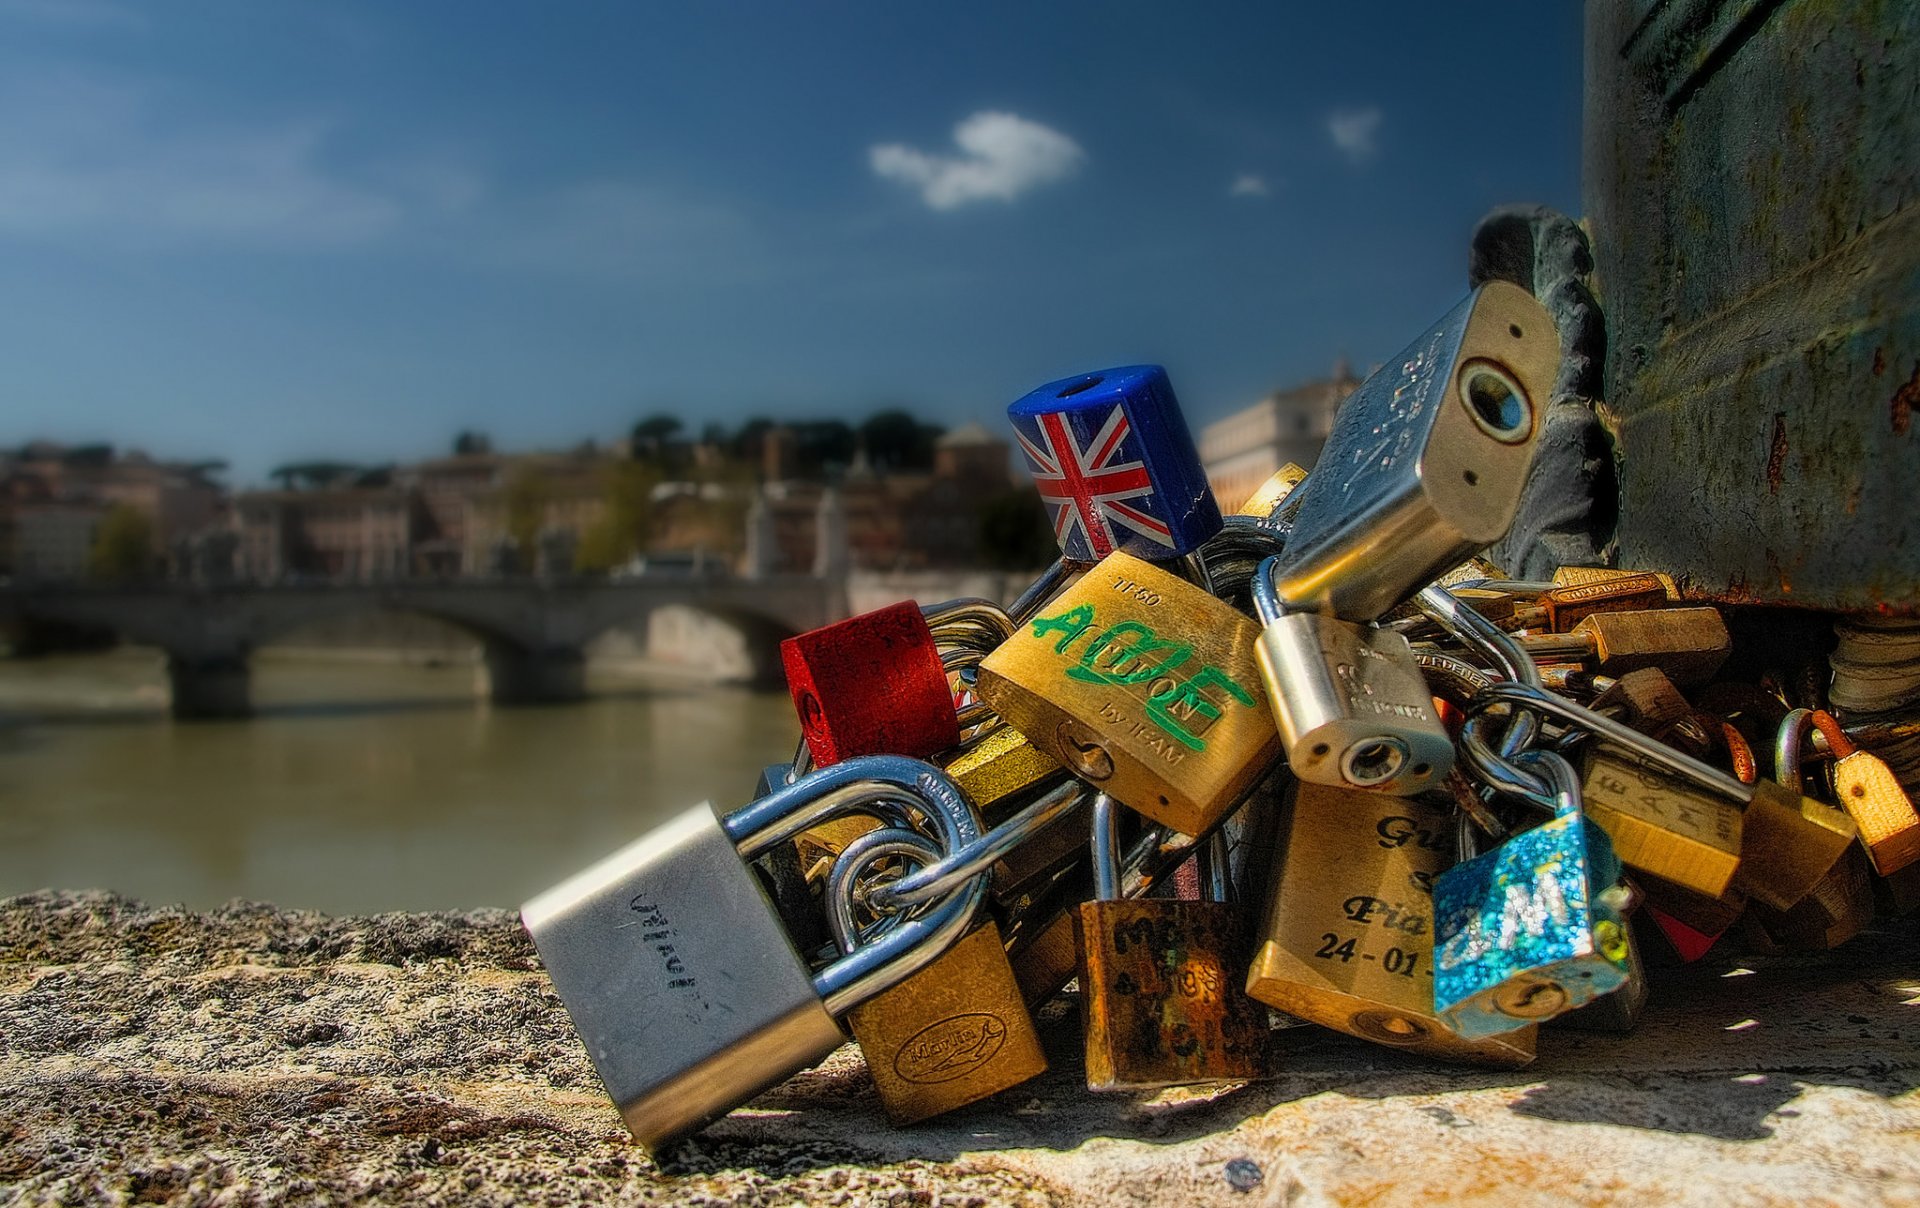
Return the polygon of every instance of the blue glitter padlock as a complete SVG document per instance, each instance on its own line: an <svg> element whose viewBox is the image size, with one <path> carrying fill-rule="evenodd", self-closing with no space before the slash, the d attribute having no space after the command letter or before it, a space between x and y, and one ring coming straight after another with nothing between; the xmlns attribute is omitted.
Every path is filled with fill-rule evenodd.
<svg viewBox="0 0 1920 1208"><path fill-rule="evenodd" d="M1621 869L1607 834L1580 813L1578 777L1563 757L1538 750L1518 758L1550 783L1556 798L1555 818L1443 873L1434 883L1435 952L1434 989L1436 1015L1462 1037L1477 1038L1517 1029L1576 1008L1621 986L1628 978L1629 948L1622 908L1627 892L1619 883Z"/></svg>
<svg viewBox="0 0 1920 1208"><path fill-rule="evenodd" d="M1148 561L1165 561L1189 554L1221 529L1223 521L1165 369L1154 364L1114 368L1048 383L1010 405L1008 413L1042 499L1047 505L1064 558L1093 563L1118 550Z"/></svg>

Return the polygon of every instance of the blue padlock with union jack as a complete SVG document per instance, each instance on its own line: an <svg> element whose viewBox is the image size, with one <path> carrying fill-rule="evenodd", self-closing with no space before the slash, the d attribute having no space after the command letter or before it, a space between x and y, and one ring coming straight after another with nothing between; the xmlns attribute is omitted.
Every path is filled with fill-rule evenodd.
<svg viewBox="0 0 1920 1208"><path fill-rule="evenodd" d="M1093 563L1117 551L1145 560L1164 561L1188 555L1221 529L1223 521L1166 371L1158 365L1135 365L1075 376L1043 385L1012 404L1007 411L1043 502L1047 505L1064 559Z"/></svg>

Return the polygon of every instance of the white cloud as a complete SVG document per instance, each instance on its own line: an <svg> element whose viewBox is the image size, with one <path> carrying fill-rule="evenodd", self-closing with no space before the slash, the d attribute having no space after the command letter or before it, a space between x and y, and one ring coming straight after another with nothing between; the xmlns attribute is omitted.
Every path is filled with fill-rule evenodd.
<svg viewBox="0 0 1920 1208"><path fill-rule="evenodd" d="M1353 110L1335 110L1327 119L1328 134L1335 145L1352 163L1359 164L1370 159L1377 153L1376 136L1383 117L1382 111L1376 106Z"/></svg>
<svg viewBox="0 0 1920 1208"><path fill-rule="evenodd" d="M1235 198L1243 197L1264 198L1271 195L1271 188L1262 176L1255 174L1241 174L1234 179L1227 194Z"/></svg>
<svg viewBox="0 0 1920 1208"><path fill-rule="evenodd" d="M875 145L868 153L872 170L879 176L915 187L929 207L941 211L983 200L1010 202L1033 189L1067 178L1079 169L1087 155L1072 138L1048 127L1008 113L981 110L956 125L953 138L962 155L933 154L900 144Z"/></svg>

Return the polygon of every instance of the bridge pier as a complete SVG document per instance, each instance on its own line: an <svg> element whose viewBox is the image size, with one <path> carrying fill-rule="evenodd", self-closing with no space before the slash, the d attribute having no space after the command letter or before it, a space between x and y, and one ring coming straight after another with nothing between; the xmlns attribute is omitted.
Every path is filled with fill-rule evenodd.
<svg viewBox="0 0 1920 1208"><path fill-rule="evenodd" d="M167 668L171 691L171 710L174 717L180 719L244 718L251 714L250 675L246 654L188 656L169 652Z"/></svg>
<svg viewBox="0 0 1920 1208"><path fill-rule="evenodd" d="M535 650L490 640L484 648L487 693L492 702L504 704L550 703L576 701L585 698L585 654L581 648L549 647Z"/></svg>

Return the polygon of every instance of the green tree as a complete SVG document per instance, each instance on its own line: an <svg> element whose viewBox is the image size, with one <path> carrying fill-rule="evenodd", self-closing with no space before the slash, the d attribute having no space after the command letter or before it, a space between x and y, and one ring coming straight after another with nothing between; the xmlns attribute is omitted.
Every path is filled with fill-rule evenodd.
<svg viewBox="0 0 1920 1208"><path fill-rule="evenodd" d="M506 531L517 547L522 567L536 566L538 538L545 522L547 508L553 497L552 485L546 476L537 470L524 468L516 471L507 484L504 497Z"/></svg>
<svg viewBox="0 0 1920 1208"><path fill-rule="evenodd" d="M984 500L978 508L981 559L992 569L1025 570L1044 566L1058 557L1058 548L1044 507L1031 488L1021 488L998 493Z"/></svg>
<svg viewBox="0 0 1920 1208"><path fill-rule="evenodd" d="M145 578L152 570L154 532L152 522L145 512L129 504L118 503L106 512L96 529L89 556L89 573L92 578L112 582L128 582Z"/></svg>
<svg viewBox="0 0 1920 1208"><path fill-rule="evenodd" d="M480 431L468 429L458 433L453 444L453 453L458 456L485 454L493 452L490 436Z"/></svg>
<svg viewBox="0 0 1920 1208"><path fill-rule="evenodd" d="M646 546L650 534L652 515L652 490L659 480L659 474L648 464L637 462L612 462L604 469L605 509L600 519L583 534L575 555L575 569L590 572L606 572L626 563Z"/></svg>

